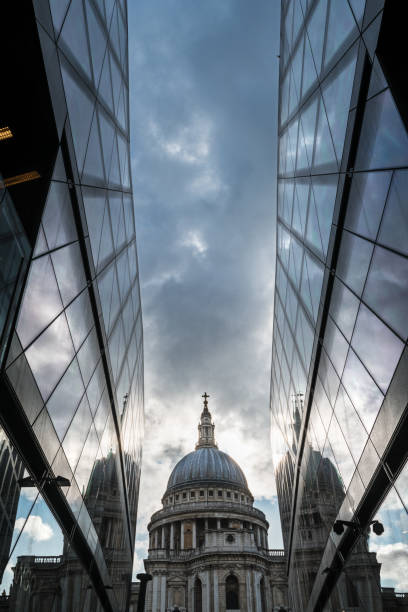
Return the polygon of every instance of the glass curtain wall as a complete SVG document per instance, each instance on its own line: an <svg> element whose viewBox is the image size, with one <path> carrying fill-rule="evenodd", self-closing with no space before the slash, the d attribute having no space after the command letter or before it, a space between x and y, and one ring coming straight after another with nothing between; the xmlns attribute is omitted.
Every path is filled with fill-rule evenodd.
<svg viewBox="0 0 408 612"><path fill-rule="evenodd" d="M1 548L1 571L8 565L8 587L14 566L13 609L24 609L19 587L28 571L37 572L40 557L44 559L45 542L58 533L55 547L54 579L64 594L64 603L54 604L56 610L99 609L126 610L130 589L137 510L143 428L143 335L130 164L129 141L127 11L126 0L64 0L33 3L52 105L60 142L53 168L49 168L49 187L5 366L5 375L44 460L45 472L35 488L23 489L17 505L14 492L19 490L16 479L6 516L15 517L5 522L7 552ZM74 548L77 535L91 561L88 571L94 566L105 600L98 603L97 588L83 572ZM56 475L68 480L59 488L63 504L57 509L42 491ZM29 609L46 609L47 602L31 599ZM11 465L11 455L2 450L0 459ZM66 576L79 574L74 588ZM20 478L23 469L17 461L13 468ZM67 533L68 517L74 521L75 527ZM32 471L28 460L25 476ZM44 524L49 530L38 536Z"/></svg>
<svg viewBox="0 0 408 612"><path fill-rule="evenodd" d="M284 542L289 558L289 588L292 610L322 610L385 611L401 604L408 607L408 554L405 468L400 474L405 453L399 449L392 468L385 458L396 431L406 415L406 360L408 285L408 141L407 132L376 50L382 26L384 2L333 0L283 0L281 20L279 148L276 279L271 384L272 446ZM364 524L364 529L346 528L346 534L336 535L332 529L336 518ZM370 518L381 520L386 531L379 537L365 529ZM349 533L356 542L347 555L340 552Z"/></svg>

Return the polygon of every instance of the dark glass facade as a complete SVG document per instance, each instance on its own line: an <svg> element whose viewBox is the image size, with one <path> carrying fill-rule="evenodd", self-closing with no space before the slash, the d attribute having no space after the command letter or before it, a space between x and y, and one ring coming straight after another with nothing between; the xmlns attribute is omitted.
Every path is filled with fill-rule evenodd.
<svg viewBox="0 0 408 612"><path fill-rule="evenodd" d="M7 53L4 80L8 85L2 96L1 128L7 126L12 135L1 140L0 271L1 396L0 459L0 588L10 589L9 610L126 610L129 603L137 509L143 427L143 340L129 146L127 0L25 0L7 5L3 23L20 23L12 38L2 42L2 56Z"/></svg>
<svg viewBox="0 0 408 612"><path fill-rule="evenodd" d="M290 606L293 611L376 612L408 609L408 482L407 447L408 353L407 349L408 259L408 98L405 80L406 36L401 2L371 0L283 0L281 18L277 247L271 386L272 439L275 472L285 549L287 554ZM340 535L332 530L336 519L352 522ZM384 526L384 534L377 536L368 525L378 519Z"/></svg>

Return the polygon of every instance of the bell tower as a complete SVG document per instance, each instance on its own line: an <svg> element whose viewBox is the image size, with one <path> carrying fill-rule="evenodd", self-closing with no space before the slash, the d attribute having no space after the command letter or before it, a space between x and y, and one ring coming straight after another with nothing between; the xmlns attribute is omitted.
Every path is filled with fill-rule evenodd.
<svg viewBox="0 0 408 612"><path fill-rule="evenodd" d="M202 396L204 399L204 407L200 418L200 422L198 426L199 438L195 448L196 449L203 447L213 447L217 448L214 434L215 426L212 422L211 414L208 409L208 399L210 396L205 392Z"/></svg>

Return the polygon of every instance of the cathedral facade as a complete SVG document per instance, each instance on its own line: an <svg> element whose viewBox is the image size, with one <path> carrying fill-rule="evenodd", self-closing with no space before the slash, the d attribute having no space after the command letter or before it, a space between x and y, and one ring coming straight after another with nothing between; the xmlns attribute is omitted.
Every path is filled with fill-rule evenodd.
<svg viewBox="0 0 408 612"><path fill-rule="evenodd" d="M180 460L171 473L162 501L163 508L152 515L149 525L149 551L144 567L153 577L147 588L145 612L164 612L176 610L183 612L224 612L228 611L263 612L286 610L287 590L284 550L268 550L268 523L263 512L253 507L253 498L242 470L230 456L219 450L215 442L214 427L208 407L208 397L205 393L203 410L198 428L199 438L195 450Z"/></svg>

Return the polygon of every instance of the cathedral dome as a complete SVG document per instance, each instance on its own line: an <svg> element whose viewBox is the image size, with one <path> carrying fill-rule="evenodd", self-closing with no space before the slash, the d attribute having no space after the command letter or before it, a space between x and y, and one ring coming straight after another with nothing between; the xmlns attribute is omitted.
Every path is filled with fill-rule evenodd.
<svg viewBox="0 0 408 612"><path fill-rule="evenodd" d="M215 427L212 422L211 415L208 409L208 395L204 393L204 406L198 427L199 437L195 450L184 457L179 461L173 470L168 481L166 493L191 485L195 486L206 485L231 486L243 490L250 495L246 478L238 464L227 454L219 450L215 441L214 432Z"/></svg>
<svg viewBox="0 0 408 612"><path fill-rule="evenodd" d="M167 491L190 484L214 482L219 482L228 485L236 486L248 490L247 482L244 474L239 466L231 457L214 446L203 446L188 454L179 461L173 470L170 476L167 487Z"/></svg>

